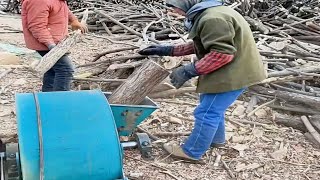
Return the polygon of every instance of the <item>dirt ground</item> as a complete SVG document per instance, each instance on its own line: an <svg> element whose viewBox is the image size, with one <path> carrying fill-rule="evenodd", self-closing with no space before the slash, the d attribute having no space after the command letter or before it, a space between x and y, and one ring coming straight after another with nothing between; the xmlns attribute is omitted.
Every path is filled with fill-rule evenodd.
<svg viewBox="0 0 320 180"><path fill-rule="evenodd" d="M214 149L209 150L203 158L200 163L194 164L189 162L181 161L172 158L161 149L161 143L168 141L174 141L182 143L186 136L164 137L159 141L153 143L155 160L149 161L144 161L141 157L138 150L129 150L125 151L124 167L126 175L131 179L162 180L177 179L220 180L231 179L226 167L228 167L236 179L241 179L252 180L258 179L269 180L317 180L320 176L320 151L314 148L311 144L300 131L290 128L278 126L272 122L273 117L276 112L268 108L264 108L251 117L246 117L244 111L248 104L242 96L228 111L226 125L228 142L227 147L217 150L222 156L222 161L215 165L216 155ZM15 114L15 94L22 92L40 91L41 85L41 80L24 68L15 68L0 80L0 137L9 142L15 137L17 132ZM152 133L167 132L191 132L193 124L193 118L192 113L197 103L198 99L190 96L186 97L170 99L155 99L160 108L147 119L141 126ZM124 45L111 44L105 40L87 36L72 49L71 53L71 57L75 65L79 65L92 60L94 55L100 52L110 49L119 47ZM21 29L21 21L19 16L0 16L0 43L8 43L21 47L25 47L22 33L2 33L5 31L4 26L8 26L14 29ZM26 65L30 64L30 59L28 55L20 55L20 65ZM8 68L0 67L0 74L8 70ZM250 120L255 123L248 124L245 120ZM109 57L120 55L115 54ZM222 166L224 162L227 166ZM81 73L78 69L77 73Z"/></svg>

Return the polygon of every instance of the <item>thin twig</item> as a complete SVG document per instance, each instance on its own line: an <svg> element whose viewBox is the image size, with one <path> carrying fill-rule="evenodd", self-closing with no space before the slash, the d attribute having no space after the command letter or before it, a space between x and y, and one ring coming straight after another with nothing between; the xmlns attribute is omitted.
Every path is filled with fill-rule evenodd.
<svg viewBox="0 0 320 180"><path fill-rule="evenodd" d="M231 178L233 179L237 178L235 176L228 165L226 163L224 160L221 160L223 166Z"/></svg>
<svg viewBox="0 0 320 180"><path fill-rule="evenodd" d="M238 123L248 124L256 126L268 127L269 125L257 122L254 122L246 120L239 120L241 119L237 120L226 119L226 120L237 124Z"/></svg>
<svg viewBox="0 0 320 180"><path fill-rule="evenodd" d="M147 134L151 139L155 141L160 140L160 138L154 135L148 131L139 126L137 128L138 132L139 131Z"/></svg>
<svg viewBox="0 0 320 180"><path fill-rule="evenodd" d="M250 117L251 116L260 109L266 106L275 102L277 100L275 99L272 100L263 104L259 106L255 109L249 113L248 113L247 117Z"/></svg>
<svg viewBox="0 0 320 180"><path fill-rule="evenodd" d="M296 70L290 69L286 69L289 71L297 73L299 75L311 76L320 77L320 74L312 73L301 72Z"/></svg>
<svg viewBox="0 0 320 180"><path fill-rule="evenodd" d="M101 57L106 55L108 54L124 51L137 49L139 48L135 46L133 47L126 47L115 49L109 50L101 53L96 56L92 61L93 62L94 62L101 58Z"/></svg>
<svg viewBox="0 0 320 180"><path fill-rule="evenodd" d="M132 44L125 42L119 41L115 41L107 37L103 36L101 36L93 34L89 34L89 36L91 36L99 38L105 39L112 43L117 44L123 44L132 46L136 47L140 47L138 45Z"/></svg>
<svg viewBox="0 0 320 180"><path fill-rule="evenodd" d="M132 55L130 56L124 56L112 59L109 59L101 61L89 63L77 66L76 68L85 67L95 65L106 63L111 62L119 61L123 61L131 59L143 59L147 57L148 56L136 55Z"/></svg>
<svg viewBox="0 0 320 180"><path fill-rule="evenodd" d="M147 32L149 28L152 24L156 24L164 20L162 18L157 21L153 21L151 22L143 29L142 34L144 40L146 44L149 44L148 35L147 37Z"/></svg>
<svg viewBox="0 0 320 180"><path fill-rule="evenodd" d="M180 178L179 178L171 173L172 172L166 171L160 171L158 172L163 173L168 175L173 178L177 180L180 180Z"/></svg>

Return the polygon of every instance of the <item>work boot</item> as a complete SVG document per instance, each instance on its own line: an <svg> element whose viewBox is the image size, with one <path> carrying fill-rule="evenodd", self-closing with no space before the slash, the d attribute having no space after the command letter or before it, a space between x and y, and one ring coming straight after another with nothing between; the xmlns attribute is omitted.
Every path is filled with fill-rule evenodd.
<svg viewBox="0 0 320 180"><path fill-rule="evenodd" d="M182 159L194 161L198 161L198 160L188 156L189 155L186 155L180 146L172 143L165 143L163 146L164 149L171 155L172 155L177 158Z"/></svg>

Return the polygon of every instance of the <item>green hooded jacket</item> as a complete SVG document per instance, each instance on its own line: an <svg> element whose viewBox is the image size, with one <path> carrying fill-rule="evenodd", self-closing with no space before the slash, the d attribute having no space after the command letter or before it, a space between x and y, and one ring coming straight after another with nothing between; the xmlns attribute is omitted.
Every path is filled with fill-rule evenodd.
<svg viewBox="0 0 320 180"><path fill-rule="evenodd" d="M245 20L240 14L231 8L224 6L220 6L207 9L195 17L193 26L188 37L193 40L195 45L196 53L198 59L202 58L211 51L214 51L234 55L234 59L228 64L209 74L200 76L198 81L197 92L202 93L218 93L241 89L259 83L267 77L261 58L248 23Z"/></svg>

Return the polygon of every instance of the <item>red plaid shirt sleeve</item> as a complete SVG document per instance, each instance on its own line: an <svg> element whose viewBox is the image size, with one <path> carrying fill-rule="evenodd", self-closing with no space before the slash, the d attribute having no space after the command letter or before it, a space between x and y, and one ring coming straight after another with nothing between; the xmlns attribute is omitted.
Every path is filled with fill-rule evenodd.
<svg viewBox="0 0 320 180"><path fill-rule="evenodd" d="M173 49L173 56L183 56L193 54L195 53L194 44L192 41L191 43L175 46Z"/></svg>
<svg viewBox="0 0 320 180"><path fill-rule="evenodd" d="M209 74L210 73L217 70L218 69L229 63L233 60L234 55L221 53L213 51L211 51L211 52L201 59L195 63L195 67L198 73L201 75Z"/></svg>

